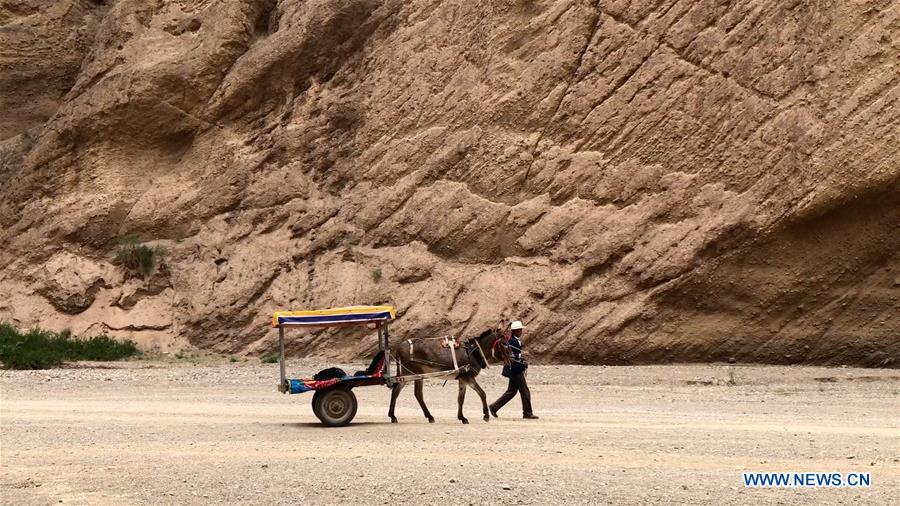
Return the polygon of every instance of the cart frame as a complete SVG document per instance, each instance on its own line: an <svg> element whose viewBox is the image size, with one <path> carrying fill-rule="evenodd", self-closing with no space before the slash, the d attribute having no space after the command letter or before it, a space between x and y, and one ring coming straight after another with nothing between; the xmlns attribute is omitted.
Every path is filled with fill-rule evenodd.
<svg viewBox="0 0 900 506"><path fill-rule="evenodd" d="M385 385L389 387L396 385L423 379L453 376L463 368L458 367L444 371L419 374L402 375L399 366L396 375L391 374L390 362L391 358L389 325L396 317L393 306L354 306L321 310L301 311L277 311L273 313L272 325L278 331L279 361L279 381L278 390L283 393L300 393L312 390L316 392L313 399L313 411L326 425L333 426L346 425L355 416L356 400L353 394L349 393L352 412L346 421L342 420L338 423L329 423L320 415L320 408L317 404L319 395L331 390L341 389L348 391L357 386ZM378 352L383 352L382 370L377 374L342 378L337 382L321 388L314 386L296 391L292 388L292 382L304 382L308 380L292 380L287 377L285 350L285 328L292 327L327 328L332 327L356 327L375 325L378 337Z"/></svg>

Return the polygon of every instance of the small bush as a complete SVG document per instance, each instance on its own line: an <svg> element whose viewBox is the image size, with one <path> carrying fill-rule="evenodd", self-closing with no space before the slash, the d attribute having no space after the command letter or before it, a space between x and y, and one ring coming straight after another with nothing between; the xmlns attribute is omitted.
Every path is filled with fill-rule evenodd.
<svg viewBox="0 0 900 506"><path fill-rule="evenodd" d="M88 360L99 361L110 361L123 359L140 353L133 341L118 341L106 335L101 335L85 339L74 338L70 331L54 332L35 328L25 333L19 331L11 325L3 323L0 327L0 360L6 369L45 369L59 366L66 361Z"/></svg>
<svg viewBox="0 0 900 506"><path fill-rule="evenodd" d="M377 283L380 282L383 276L382 270L380 268L376 268L372 270L372 276L373 280Z"/></svg>
<svg viewBox="0 0 900 506"><path fill-rule="evenodd" d="M165 252L161 247L149 247L141 243L139 236L132 234L121 237L119 247L116 257L117 261L130 271L139 273L145 277L149 276L153 271L157 264L161 259Z"/></svg>
<svg viewBox="0 0 900 506"><path fill-rule="evenodd" d="M735 371L729 367L728 372L728 378L726 382L726 385L731 386L736 386L737 384L737 380L735 375Z"/></svg>
<svg viewBox="0 0 900 506"><path fill-rule="evenodd" d="M275 352L271 352L261 357L261 362L265 364L277 363L279 360L279 353Z"/></svg>
<svg viewBox="0 0 900 506"><path fill-rule="evenodd" d="M21 140L21 148L25 154L26 153L30 152L34 145L35 141L34 137L32 136L31 132L26 130L22 135Z"/></svg>

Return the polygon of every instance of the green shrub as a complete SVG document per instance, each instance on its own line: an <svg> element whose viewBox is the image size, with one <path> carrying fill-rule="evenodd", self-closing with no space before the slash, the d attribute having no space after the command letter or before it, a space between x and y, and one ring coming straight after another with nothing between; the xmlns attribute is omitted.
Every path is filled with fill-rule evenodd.
<svg viewBox="0 0 900 506"><path fill-rule="evenodd" d="M261 357L261 362L265 364L277 363L279 360L279 353L275 352L271 352Z"/></svg>
<svg viewBox="0 0 900 506"><path fill-rule="evenodd" d="M150 275L163 256L165 252L161 247L149 247L141 243L139 236L132 234L121 237L119 243L119 248L116 257L117 261L130 271L139 273L145 277Z"/></svg>
<svg viewBox="0 0 900 506"><path fill-rule="evenodd" d="M374 282L376 283L380 282L383 276L383 274L381 268L376 268L372 270L372 277Z"/></svg>
<svg viewBox="0 0 900 506"><path fill-rule="evenodd" d="M21 140L21 148L25 154L30 152L34 145L35 140L30 131L26 130L22 135Z"/></svg>
<svg viewBox="0 0 900 506"><path fill-rule="evenodd" d="M85 339L74 338L69 331L55 332L34 328L23 334L10 324L0 323L0 360L6 369L45 369L58 366L67 361L87 360L100 361L110 361L123 359L140 353L133 341L118 341L106 335L101 335Z"/></svg>

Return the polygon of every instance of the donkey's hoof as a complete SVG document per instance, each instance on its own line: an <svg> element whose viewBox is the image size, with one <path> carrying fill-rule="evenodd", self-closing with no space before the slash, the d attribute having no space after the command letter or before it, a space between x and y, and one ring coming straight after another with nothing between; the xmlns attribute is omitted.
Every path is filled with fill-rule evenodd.
<svg viewBox="0 0 900 506"><path fill-rule="evenodd" d="M391 423L398 423L398 422L397 418L393 417L391 419Z"/></svg>
<svg viewBox="0 0 900 506"><path fill-rule="evenodd" d="M483 418L483 419L485 422L489 422L490 420L490 416L486 415Z"/></svg>
<svg viewBox="0 0 900 506"><path fill-rule="evenodd" d="M469 423L468 419L464 418L460 418L460 421L464 424L469 424Z"/></svg>
<svg viewBox="0 0 900 506"><path fill-rule="evenodd" d="M427 419L429 423L435 423L435 419L432 417L428 417Z"/></svg>

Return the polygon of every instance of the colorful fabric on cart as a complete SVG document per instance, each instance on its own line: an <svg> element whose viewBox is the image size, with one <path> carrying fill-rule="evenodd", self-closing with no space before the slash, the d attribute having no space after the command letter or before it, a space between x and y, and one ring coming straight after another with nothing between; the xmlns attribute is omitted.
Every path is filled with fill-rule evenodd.
<svg viewBox="0 0 900 506"><path fill-rule="evenodd" d="M364 371L357 371L353 376L345 374L340 377L331 378L319 380L314 379L292 379L289 381L291 394L300 393L328 388L342 382L352 380L378 379L383 377L385 356L383 351L379 351L374 357L368 369ZM329 368L324 371L339 371L343 373L342 369L334 368Z"/></svg>
<svg viewBox="0 0 900 506"><path fill-rule="evenodd" d="M326 326L373 323L377 322L388 321L395 319L395 312L393 306L355 306L322 310L300 311L278 311L273 313L272 326L276 328L280 325L297 326Z"/></svg>
<svg viewBox="0 0 900 506"><path fill-rule="evenodd" d="M294 394L297 393L301 393L314 390L318 390L330 387L340 382L343 378L332 378L332 379L316 381L317 380L290 379L290 393Z"/></svg>
<svg viewBox="0 0 900 506"><path fill-rule="evenodd" d="M309 392L315 390L322 390L326 388L330 388L344 381L366 379L372 378L373 379L382 377L382 372L378 370L378 373L365 376L345 376L342 378L333 378L325 380L299 379L294 379L290 380L292 394L301 394L304 392Z"/></svg>

